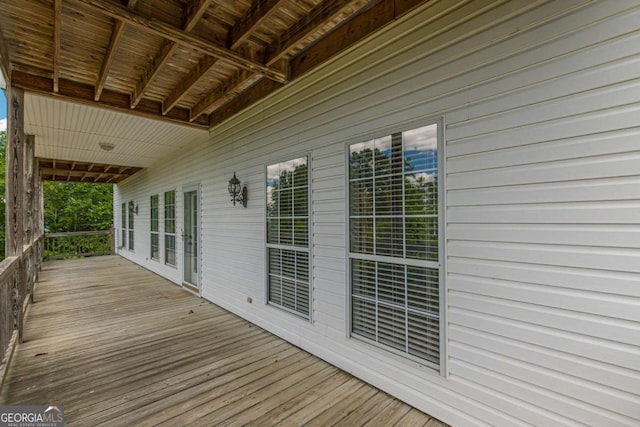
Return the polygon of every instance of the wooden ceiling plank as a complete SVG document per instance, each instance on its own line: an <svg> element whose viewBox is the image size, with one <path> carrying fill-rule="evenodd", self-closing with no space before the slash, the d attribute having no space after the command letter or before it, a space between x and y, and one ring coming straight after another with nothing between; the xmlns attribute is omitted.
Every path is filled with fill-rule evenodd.
<svg viewBox="0 0 640 427"><path fill-rule="evenodd" d="M249 86L262 78L262 76L253 74L249 74L246 72L237 72L230 78L226 80L224 89L217 90L210 93L197 103L191 110L190 116L191 120L195 120L207 110L213 108L221 106L232 98L240 94L240 87L245 88Z"/></svg>
<svg viewBox="0 0 640 427"><path fill-rule="evenodd" d="M304 51L291 60L290 65L291 80L293 80L309 71L338 53L365 38L429 0L382 0L363 11L327 36L315 43L308 49ZM237 97L224 104L224 108L220 108L209 115L211 128L221 123L256 102L282 87L274 82L263 79L249 88L241 97ZM273 50L277 57L279 51ZM396 7L398 3L401 3L400 7Z"/></svg>
<svg viewBox="0 0 640 427"><path fill-rule="evenodd" d="M250 34L256 28L268 17L276 10L278 5L284 2L284 0L261 0L253 3L250 8L229 32L228 45L230 49L236 49ZM208 56L200 61L189 77L185 80L170 93L163 103L163 114L165 114L175 107L178 103L186 94L217 62L217 58ZM191 118L193 118L193 109L192 107ZM200 110L200 106L194 110L196 111Z"/></svg>
<svg viewBox="0 0 640 427"><path fill-rule="evenodd" d="M11 61L9 56L9 52L6 40L2 31L0 28L0 68L4 77L4 79L8 87L10 86L11 72Z"/></svg>
<svg viewBox="0 0 640 427"><path fill-rule="evenodd" d="M262 24L277 8L281 4L285 2L285 0L260 0L252 2L251 6L243 16L238 21L229 32L227 45L232 49L233 49L246 40L250 36L252 31Z"/></svg>
<svg viewBox="0 0 640 427"><path fill-rule="evenodd" d="M131 101L131 108L135 108L138 104L149 86L176 51L178 44L171 41L165 40L160 48L153 57L150 68L145 70L142 76L137 83ZM198 0L190 3L185 12L183 20L183 31L188 32L192 31L193 29L209 7L213 0Z"/></svg>
<svg viewBox="0 0 640 427"><path fill-rule="evenodd" d="M120 4L103 0L69 0L68 4L77 7L87 7L102 14L119 20L148 32L209 55L215 56L240 68L261 74L270 79L284 83L288 82L288 74L264 65L227 48L216 45L205 39L181 30L171 25L156 19L152 19L134 11L128 9Z"/></svg>
<svg viewBox="0 0 640 427"><path fill-rule="evenodd" d="M283 57L290 48L328 22L333 19L347 7L352 6L358 0L340 0L332 2L322 2L315 8L310 11L308 15L295 25L274 43L267 48L267 64L272 65ZM224 92L219 99L215 97L215 93L211 94L202 100L195 106L191 110L190 117L192 121L205 111L214 108L214 112L228 102L231 94L235 91L235 86L241 86L245 87L251 82L245 81L225 84L231 89ZM269 87L277 87L270 84ZM218 120L211 117L210 120ZM247 79L252 79L251 75Z"/></svg>
<svg viewBox="0 0 640 427"><path fill-rule="evenodd" d="M103 89L110 69L121 41L125 28L125 24L121 21L115 20L114 26L106 53L105 58L102 63L98 80L95 87L95 93L94 100L99 101ZM127 8L134 9L138 0L128 0Z"/></svg>
<svg viewBox="0 0 640 427"><path fill-rule="evenodd" d="M349 7L358 2L358 0L336 0L338 1L321 2L286 32L280 36L278 40L270 45L267 50L266 59L266 64L271 65L280 60L287 52L290 48L314 32L341 13L345 8ZM372 4L377 3L377 0L370 3Z"/></svg>
<svg viewBox="0 0 640 427"><path fill-rule="evenodd" d="M198 82L217 62L217 58L209 56L205 56L191 73L187 79L182 81L179 85L175 87L169 95L163 102L163 115L165 115L175 107L186 94L189 91L195 86Z"/></svg>
<svg viewBox="0 0 640 427"><path fill-rule="evenodd" d="M53 53L53 91L57 93L59 89L60 62L61 40L62 12L62 0L54 0L53 30L54 30L53 42L54 46Z"/></svg>

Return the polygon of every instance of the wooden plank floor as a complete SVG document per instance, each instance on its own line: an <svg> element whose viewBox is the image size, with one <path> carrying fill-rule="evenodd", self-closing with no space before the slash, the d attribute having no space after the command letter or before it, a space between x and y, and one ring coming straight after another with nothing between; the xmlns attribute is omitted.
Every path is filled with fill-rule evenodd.
<svg viewBox="0 0 640 427"><path fill-rule="evenodd" d="M36 291L36 300L27 313L24 342L18 346L0 397L0 405L51 404L64 405L66 425L109 426L155 425L172 426L254 425L419 426L444 426L436 420L213 304L191 295L160 277L117 256L46 263Z"/></svg>

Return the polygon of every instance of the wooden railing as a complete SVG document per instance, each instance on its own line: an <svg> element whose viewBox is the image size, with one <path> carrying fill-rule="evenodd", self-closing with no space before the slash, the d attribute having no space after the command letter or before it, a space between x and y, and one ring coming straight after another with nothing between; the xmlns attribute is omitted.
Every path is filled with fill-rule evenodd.
<svg viewBox="0 0 640 427"><path fill-rule="evenodd" d="M0 354L2 358L0 365L0 385L1 385L12 356L16 342L22 341L23 327L23 318L29 303L33 301L34 289L42 263L43 243L43 236L39 236L29 245L24 245L22 255L9 257L0 262Z"/></svg>
<svg viewBox="0 0 640 427"><path fill-rule="evenodd" d="M114 253L114 239L113 230L104 230L102 231L64 232L60 233L47 233L44 237L44 260L50 260L71 259L95 256L109 255Z"/></svg>

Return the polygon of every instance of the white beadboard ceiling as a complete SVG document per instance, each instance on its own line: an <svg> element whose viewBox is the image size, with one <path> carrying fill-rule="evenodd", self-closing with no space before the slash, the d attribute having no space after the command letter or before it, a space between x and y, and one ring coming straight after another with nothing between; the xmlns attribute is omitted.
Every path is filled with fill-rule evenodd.
<svg viewBox="0 0 640 427"><path fill-rule="evenodd" d="M147 167L179 150L198 139L205 139L208 135L208 131L95 107L72 103L53 98L25 93L25 133L35 135L36 157L83 162L91 162L126 166ZM111 151L103 151L98 144L102 142L112 143L115 148Z"/></svg>

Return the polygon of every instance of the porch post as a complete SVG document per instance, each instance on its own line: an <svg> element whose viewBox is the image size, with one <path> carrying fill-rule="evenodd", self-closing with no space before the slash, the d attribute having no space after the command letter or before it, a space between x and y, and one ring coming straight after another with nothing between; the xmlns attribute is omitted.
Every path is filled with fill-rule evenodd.
<svg viewBox="0 0 640 427"><path fill-rule="evenodd" d="M8 126L6 150L6 204L5 257L22 257L24 237L23 221L24 217L23 205L24 197L24 175L23 171L24 165L24 126L24 93L22 89L10 87L8 93ZM22 267L22 260L20 260L20 266L15 274L13 286L13 304L14 326L18 331L18 341L22 342L22 305L25 289L25 279Z"/></svg>
<svg viewBox="0 0 640 427"><path fill-rule="evenodd" d="M36 258L37 249L34 240L35 233L34 229L35 219L34 220L35 208L34 165L34 153L35 135L25 135L24 144L24 194L24 216L23 223L24 227L23 242L24 245L31 245L31 250L29 254L23 258L23 265L25 288L25 297L29 296L30 302L33 302L33 290L35 282Z"/></svg>

